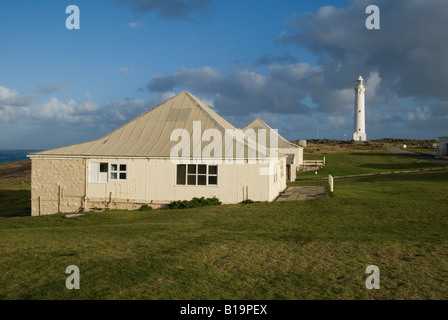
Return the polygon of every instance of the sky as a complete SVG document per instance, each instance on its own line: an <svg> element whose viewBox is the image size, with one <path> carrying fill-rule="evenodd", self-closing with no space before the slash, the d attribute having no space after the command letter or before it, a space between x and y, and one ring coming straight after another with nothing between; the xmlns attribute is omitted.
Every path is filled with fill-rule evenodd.
<svg viewBox="0 0 448 320"><path fill-rule="evenodd" d="M289 140L322 138L343 140L352 138L356 79L361 75L366 81L366 130L368 139L392 138L434 139L448 134L448 6L445 0L342 0L336 1L256 0L1 0L0 8L0 149L48 149L97 139L183 90L188 90L236 127L241 128L259 117ZM80 29L66 29L66 21L70 15L65 8L75 4L80 10ZM370 5L377 5L380 11L380 29L368 29L365 24L370 15L365 9Z"/></svg>

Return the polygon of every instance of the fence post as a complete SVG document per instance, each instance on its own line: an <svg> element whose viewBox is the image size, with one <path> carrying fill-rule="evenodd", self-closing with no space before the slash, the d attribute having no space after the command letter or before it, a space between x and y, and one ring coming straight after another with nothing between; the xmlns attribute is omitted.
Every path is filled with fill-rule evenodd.
<svg viewBox="0 0 448 320"><path fill-rule="evenodd" d="M58 189L58 213L61 213L61 187L59 184Z"/></svg>
<svg viewBox="0 0 448 320"><path fill-rule="evenodd" d="M333 192L334 190L334 179L332 175L330 173L329 178L329 186L330 192Z"/></svg>

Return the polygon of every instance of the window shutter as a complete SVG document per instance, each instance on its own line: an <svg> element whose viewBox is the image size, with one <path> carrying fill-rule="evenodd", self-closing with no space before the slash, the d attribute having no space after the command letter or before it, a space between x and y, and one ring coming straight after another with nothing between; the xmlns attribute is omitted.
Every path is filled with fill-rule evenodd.
<svg viewBox="0 0 448 320"><path fill-rule="evenodd" d="M94 183L98 182L99 171L100 165L99 163L89 163L89 182Z"/></svg>

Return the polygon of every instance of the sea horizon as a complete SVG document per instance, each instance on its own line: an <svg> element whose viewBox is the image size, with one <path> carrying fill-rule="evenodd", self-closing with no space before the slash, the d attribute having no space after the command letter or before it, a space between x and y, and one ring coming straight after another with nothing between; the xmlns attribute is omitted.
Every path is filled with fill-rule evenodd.
<svg viewBox="0 0 448 320"><path fill-rule="evenodd" d="M29 149L0 149L0 164L19 161L24 160L28 160L27 156L31 153L37 152L41 150Z"/></svg>

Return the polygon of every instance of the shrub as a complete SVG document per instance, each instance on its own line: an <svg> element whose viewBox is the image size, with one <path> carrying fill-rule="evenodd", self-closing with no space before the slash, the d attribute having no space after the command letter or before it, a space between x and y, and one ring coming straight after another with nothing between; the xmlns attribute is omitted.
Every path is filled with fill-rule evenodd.
<svg viewBox="0 0 448 320"><path fill-rule="evenodd" d="M259 201L254 201L250 199L248 199L243 201L242 200L241 204L249 204L258 203L262 203Z"/></svg>
<svg viewBox="0 0 448 320"><path fill-rule="evenodd" d="M150 211L154 209L152 207L147 205L143 205L139 210L140 211Z"/></svg>
<svg viewBox="0 0 448 320"><path fill-rule="evenodd" d="M181 201L175 201L170 204L170 209L184 209L200 207L209 206L221 205L221 203L218 198L214 197L205 199L204 197L198 198L197 199L196 197L189 201L185 200Z"/></svg>

